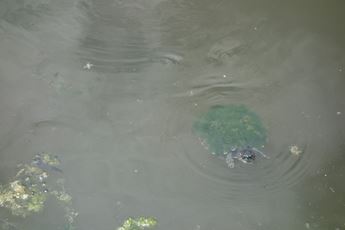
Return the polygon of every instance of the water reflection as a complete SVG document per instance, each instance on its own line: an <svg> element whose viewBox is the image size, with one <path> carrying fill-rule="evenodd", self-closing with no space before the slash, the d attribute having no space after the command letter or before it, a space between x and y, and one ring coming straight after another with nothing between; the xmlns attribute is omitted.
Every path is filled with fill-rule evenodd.
<svg viewBox="0 0 345 230"><path fill-rule="evenodd" d="M80 214L76 224L81 229L113 229L129 216L156 216L161 229L289 229L318 228L325 226L342 228L338 217L343 211L341 189L333 184L341 184L342 152L345 107L343 90L345 58L343 54L345 30L336 22L343 21L342 2L330 1L325 8L320 2L301 1L281 3L267 0L259 3L247 1L188 1L184 0L164 1L65 1L55 2L43 1L0 1L0 71L0 118L1 182L8 181L16 164L32 157L37 152L48 151L60 155L64 162L63 171L70 179L65 183L70 189ZM240 165L234 169L229 169L224 162L214 158L205 150L191 130L191 126L198 116L216 104L244 104L259 114L268 130L269 137L265 150L271 160L258 159L254 165ZM46 219L37 218L18 221L18 228L33 229L41 225L59 227L53 203L43 215ZM318 185L319 173L327 167L335 168L334 180L323 178L336 193L336 197L314 192ZM304 151L297 156L290 153L289 148L294 144ZM302 206L309 199L318 210ZM5 211L1 210L1 216L12 218ZM91 68L82 68L87 63L93 64ZM332 159L339 159L337 165Z"/></svg>

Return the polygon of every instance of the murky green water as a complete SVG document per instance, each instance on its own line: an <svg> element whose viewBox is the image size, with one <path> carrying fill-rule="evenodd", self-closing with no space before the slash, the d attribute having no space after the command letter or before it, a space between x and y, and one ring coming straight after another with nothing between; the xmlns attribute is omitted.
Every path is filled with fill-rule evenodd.
<svg viewBox="0 0 345 230"><path fill-rule="evenodd" d="M344 184L345 162L345 92L345 27L344 2L339 0L325 1L266 1L146 0L73 0L38 0L20 1L0 0L0 183L5 184L15 176L17 164L29 161L38 152L51 152L60 156L66 188L73 198L73 205L79 213L75 223L78 230L115 229L129 216L155 216L158 221L158 229L203 229L207 230L238 229L345 229L345 188ZM230 170L223 161L213 157L201 144L192 131L193 122L212 105L243 104L258 113L268 131L268 142L264 149L270 159L258 159L253 166L239 163ZM49 199L44 211L26 218L14 217L4 208L0 209L0 220L14 223L18 229L62 229L63 208ZM304 151L299 155L291 155L288 148L295 144Z"/></svg>

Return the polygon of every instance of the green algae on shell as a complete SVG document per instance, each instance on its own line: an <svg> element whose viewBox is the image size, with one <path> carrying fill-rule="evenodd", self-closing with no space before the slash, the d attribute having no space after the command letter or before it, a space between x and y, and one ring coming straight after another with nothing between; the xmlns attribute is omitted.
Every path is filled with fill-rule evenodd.
<svg viewBox="0 0 345 230"><path fill-rule="evenodd" d="M207 113L203 115L194 123L193 128L194 131L202 140L206 142L209 149L214 155L223 155L229 151L232 147L244 147L248 146L255 147L260 147L266 143L266 130L257 114L243 105L229 105L225 106L212 106Z"/></svg>

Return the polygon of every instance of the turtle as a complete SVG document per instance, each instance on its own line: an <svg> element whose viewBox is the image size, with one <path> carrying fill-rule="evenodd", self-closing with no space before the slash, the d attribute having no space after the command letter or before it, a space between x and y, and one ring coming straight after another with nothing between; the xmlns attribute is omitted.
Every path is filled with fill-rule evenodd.
<svg viewBox="0 0 345 230"><path fill-rule="evenodd" d="M231 105L220 105L212 106L207 113L202 115L194 122L193 127L194 132L202 141L202 143L206 143L208 148L212 154L224 159L228 166L233 169L235 160L245 163L253 163L258 155L268 158L268 156L259 150L266 142L266 130L257 114L243 105Z"/></svg>

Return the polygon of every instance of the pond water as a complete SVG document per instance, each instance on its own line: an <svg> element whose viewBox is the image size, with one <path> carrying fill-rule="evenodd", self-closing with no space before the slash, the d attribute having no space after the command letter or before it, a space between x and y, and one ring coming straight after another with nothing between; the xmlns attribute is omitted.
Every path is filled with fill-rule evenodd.
<svg viewBox="0 0 345 230"><path fill-rule="evenodd" d="M344 2L339 0L323 1L304 0L300 1L180 0L24 0L0 0L0 183L7 183L15 175L18 163L29 162L37 152L50 152L59 156L67 190L73 198L73 205L79 214L75 222L76 229L89 230L95 229L104 230L116 229L129 216L154 216L158 221L157 229L203 229L207 230L234 229L240 230L257 229L345 229L345 141L345 27ZM267 130L268 141L263 150L271 159L259 159L252 165L239 163L231 169L204 148L192 130L193 122L213 105L244 104L260 116ZM17 227L2 224L3 229L62 229L63 208L49 199L44 211L25 218L15 217L5 208L0 209L0 223L11 222ZM292 154L289 149L294 144L303 151L298 155Z"/></svg>

